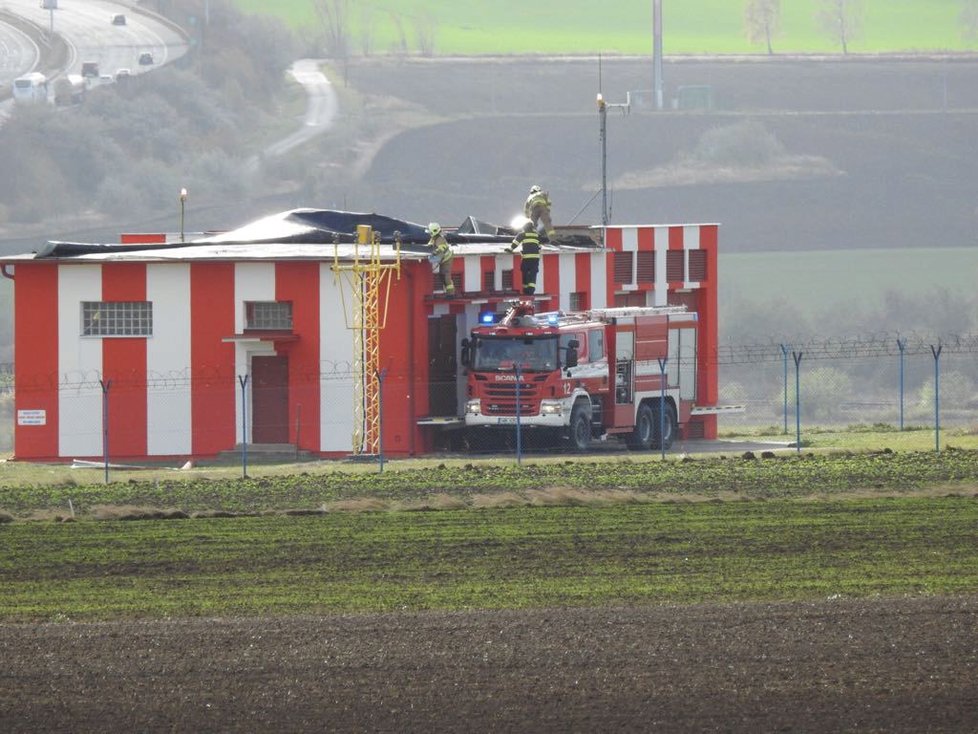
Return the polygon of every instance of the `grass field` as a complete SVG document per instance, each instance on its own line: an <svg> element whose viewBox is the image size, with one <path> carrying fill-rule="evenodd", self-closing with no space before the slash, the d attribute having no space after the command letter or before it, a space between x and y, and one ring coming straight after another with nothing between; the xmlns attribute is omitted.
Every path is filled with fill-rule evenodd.
<svg viewBox="0 0 978 734"><path fill-rule="evenodd" d="M651 6L650 0L624 0L614 3L595 3L584 0L541 0L535 3L501 0L491 3L462 3L445 0L376 0L354 5L348 13L352 51L360 54L364 28L368 26L374 53L387 53L400 43L399 21L410 52L417 52L417 28L434 35L435 54L596 53L650 54L651 50ZM851 53L865 53L949 50L976 50L978 42L963 40L959 18L960 4L955 0L867 0L858 22L859 31L850 45ZM745 3L740 0L690 0L681 3L663 2L664 49L666 54L725 53L754 53L766 50L748 43L744 31L743 15ZM815 17L819 0L794 0L783 3L781 30L773 44L776 52L838 52L840 47L821 30ZM274 13L296 28L312 29L318 25L311 0L283 0L274 4L257 0L234 0L239 7L249 12Z"/></svg>
<svg viewBox="0 0 978 734"><path fill-rule="evenodd" d="M908 249L858 249L845 251L769 252L720 254L719 269L721 315L725 304L732 298L758 302L779 301L792 304L805 313L817 314L830 306L837 308L844 304L872 307L880 307L887 292L895 292L909 297L930 295L939 291L969 297L974 295L974 274L978 272L978 247L921 247ZM840 261L845 261L845 267L839 267Z"/></svg>

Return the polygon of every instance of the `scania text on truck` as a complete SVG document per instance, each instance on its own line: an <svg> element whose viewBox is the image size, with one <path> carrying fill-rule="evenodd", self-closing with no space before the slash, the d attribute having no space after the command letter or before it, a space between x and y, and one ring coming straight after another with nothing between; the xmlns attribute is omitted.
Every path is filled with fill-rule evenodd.
<svg viewBox="0 0 978 734"><path fill-rule="evenodd" d="M532 301L519 301L498 320L489 313L462 343L461 361L467 369L467 393L463 418L471 443L478 443L481 435L512 431L515 424L555 443L562 440L578 451L586 450L594 438L620 437L633 449L668 448L692 414L696 399L697 354L696 349L697 314L681 306L604 308L581 312L535 313Z"/></svg>

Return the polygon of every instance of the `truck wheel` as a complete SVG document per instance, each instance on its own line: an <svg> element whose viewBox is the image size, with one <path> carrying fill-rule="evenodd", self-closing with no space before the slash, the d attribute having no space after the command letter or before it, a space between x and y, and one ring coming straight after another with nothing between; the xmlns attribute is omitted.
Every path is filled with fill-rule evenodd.
<svg viewBox="0 0 978 734"><path fill-rule="evenodd" d="M670 449L674 441L676 430L676 415L673 406L669 403L665 403L664 410L664 414L660 413L662 410L662 402L656 402L653 407L653 429L652 448L659 449ZM662 428L662 432L660 436L660 424Z"/></svg>
<svg viewBox="0 0 978 734"><path fill-rule="evenodd" d="M570 445L574 450L582 452L589 449L591 437L591 422L590 407L585 401L579 401L574 406L572 410L568 431L568 436Z"/></svg>
<svg viewBox="0 0 978 734"><path fill-rule="evenodd" d="M637 412L635 426L628 442L629 448L635 450L647 450L652 446L654 428L653 430L654 417L653 412L647 403L642 403L639 407Z"/></svg>

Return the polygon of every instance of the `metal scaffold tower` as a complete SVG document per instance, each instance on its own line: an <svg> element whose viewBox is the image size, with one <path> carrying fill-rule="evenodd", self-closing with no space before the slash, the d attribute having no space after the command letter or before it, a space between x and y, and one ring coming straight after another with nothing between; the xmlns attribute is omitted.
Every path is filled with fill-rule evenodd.
<svg viewBox="0 0 978 734"><path fill-rule="evenodd" d="M340 260L339 244L334 244L334 261L332 269L337 279L342 279L344 287L340 288L347 328L354 331L353 359L354 403L353 454L359 456L376 456L380 454L381 379L380 354L380 331L385 328L391 283L394 276L400 277L400 239L396 234L392 261L382 262L379 235L368 225L357 225L357 236L350 259ZM348 289L351 295L349 304L345 294Z"/></svg>

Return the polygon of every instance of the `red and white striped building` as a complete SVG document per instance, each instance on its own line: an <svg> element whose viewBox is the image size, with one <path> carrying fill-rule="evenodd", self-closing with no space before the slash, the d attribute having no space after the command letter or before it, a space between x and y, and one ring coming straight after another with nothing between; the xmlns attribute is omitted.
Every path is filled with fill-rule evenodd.
<svg viewBox="0 0 978 734"><path fill-rule="evenodd" d="M341 281L333 271L334 255L352 258L354 245L278 243L228 244L219 237L181 247L40 257L27 255L0 258L3 274L14 281L16 459L55 461L111 456L113 461L207 458L242 444L288 444L313 456L342 456L351 453L354 426L353 335L347 325ZM425 418L458 416L466 382L457 365L458 345L486 310L501 310L520 290L518 256L507 254L499 241L456 245L453 267L457 297L448 301L433 297L434 278L424 254L401 252L401 276L392 282L379 358L387 372L383 387L383 444L386 455L427 454L439 445L438 427ZM697 404L715 406L719 381L713 356L717 346L717 224L613 226L587 230L597 243L594 247L546 247L542 256L536 299L541 310L583 310L609 306L682 304L698 314ZM716 437L716 415L697 415L682 428L687 438ZM382 258L394 259L393 248L381 246Z"/></svg>

